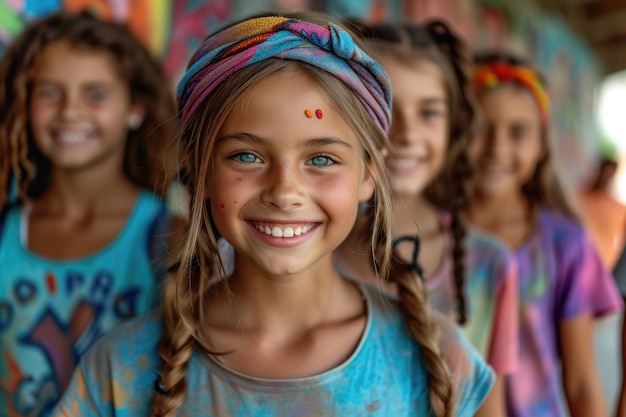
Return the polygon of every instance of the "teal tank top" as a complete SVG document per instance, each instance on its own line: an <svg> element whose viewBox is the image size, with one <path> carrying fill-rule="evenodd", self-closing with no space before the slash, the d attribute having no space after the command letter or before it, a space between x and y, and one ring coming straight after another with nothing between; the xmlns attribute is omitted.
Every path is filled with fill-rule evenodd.
<svg viewBox="0 0 626 417"><path fill-rule="evenodd" d="M163 241L166 236L163 226L169 219L164 203L149 192L142 191L122 231L107 247L83 259L64 261L45 259L32 252L25 246L22 232L28 226L24 207L16 207L8 211L0 231L0 417L12 415L46 417L60 397L68 383L76 363L85 350L105 332L121 321L148 312L156 303L157 282L153 246L157 232Z"/></svg>

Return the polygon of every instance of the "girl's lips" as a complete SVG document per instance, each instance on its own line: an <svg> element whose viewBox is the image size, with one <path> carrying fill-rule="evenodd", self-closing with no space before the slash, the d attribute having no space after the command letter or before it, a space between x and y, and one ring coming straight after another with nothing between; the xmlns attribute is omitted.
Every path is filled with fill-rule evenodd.
<svg viewBox="0 0 626 417"><path fill-rule="evenodd" d="M94 137L93 133L84 131L58 131L54 132L52 136L55 143L62 146L78 146L92 141Z"/></svg>
<svg viewBox="0 0 626 417"><path fill-rule="evenodd" d="M388 158L385 161L387 167L390 171L402 174L413 172L419 170L424 164L420 158L404 158L400 159Z"/></svg>
<svg viewBox="0 0 626 417"><path fill-rule="evenodd" d="M484 166L480 168L480 172L483 177L493 179L498 179L504 177L508 175L510 171L506 168L493 166Z"/></svg>

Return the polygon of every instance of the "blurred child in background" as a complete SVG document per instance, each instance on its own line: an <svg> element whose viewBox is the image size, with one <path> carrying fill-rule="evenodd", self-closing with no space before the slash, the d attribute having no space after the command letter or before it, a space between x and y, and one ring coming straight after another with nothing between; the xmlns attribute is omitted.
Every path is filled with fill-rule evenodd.
<svg viewBox="0 0 626 417"><path fill-rule="evenodd" d="M466 207L466 182L469 174L466 153L468 140L474 129L474 100L470 76L470 57L466 46L444 23L435 21L422 26L409 24L384 24L370 25L354 22L355 29L361 33L372 52L390 75L393 88L392 124L389 131L385 166L391 180L393 195L395 249L401 258L420 273L419 283L427 290L431 305L460 323L466 335L496 372L498 379L478 415L505 416L504 395L504 377L517 369L517 284L513 258L506 248L496 240L473 231L467 232L463 214ZM337 251L336 261L346 275L355 279L376 284L377 274L367 260L371 251L360 236L371 231L371 221L365 209L351 236ZM385 288L392 293L397 293L397 285L387 282Z"/></svg>
<svg viewBox="0 0 626 417"><path fill-rule="evenodd" d="M469 155L474 174L474 187L470 198L469 219L472 224L501 239L515 252L518 264L521 320L519 329L520 365L517 372L507 379L507 415L514 417L556 417L570 415L574 417L607 416L607 411L593 353L593 319L617 311L622 307L621 299L589 236L584 230L555 169L555 153L550 135L550 108L544 80L532 67L517 58L504 54L491 54L479 57L474 75L474 83L484 118L482 128L471 144ZM567 405L561 400L564 392Z"/></svg>
<svg viewBox="0 0 626 417"><path fill-rule="evenodd" d="M87 13L72 15L59 12L29 26L13 43L0 63L0 262L3 271L0 281L0 415L47 416L65 389L78 358L99 336L120 321L147 311L154 305L158 274L163 271L164 253L173 221L160 197L167 189L170 174L174 171L174 153L166 150L175 122L175 102L159 65L123 25L101 21ZM15 179L18 203L9 204L9 184Z"/></svg>

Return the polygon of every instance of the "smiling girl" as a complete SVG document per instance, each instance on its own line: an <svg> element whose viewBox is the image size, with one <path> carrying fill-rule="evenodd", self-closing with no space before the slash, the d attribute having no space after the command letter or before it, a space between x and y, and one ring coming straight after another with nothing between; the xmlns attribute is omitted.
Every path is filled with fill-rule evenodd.
<svg viewBox="0 0 626 417"><path fill-rule="evenodd" d="M430 312L427 305L415 302L424 296L414 284L414 275L392 258L389 187L380 155L389 121L391 96L387 74L354 41L346 31L323 16L262 16L236 23L208 37L196 52L179 86L181 118L181 145L186 151L190 195L190 224L177 272L168 280L165 306L158 313L127 323L105 337L84 359L55 415L96 415L329 416L472 416L493 383L492 372L450 322ZM333 253L353 227L359 205L373 196L378 196L372 211L375 232L364 238L377 248L377 264L383 280L389 274L401 287L399 303L370 288L342 278L333 265ZM219 235L234 247L234 270L227 280L216 248ZM212 285L215 274L225 279Z"/></svg>
<svg viewBox="0 0 626 417"><path fill-rule="evenodd" d="M549 135L550 107L544 80L537 71L520 59L502 53L480 57L474 76L474 83L484 117L484 127L471 144L469 154L474 170L474 191L471 195L469 217L472 223L500 239L514 251L519 267L520 325L519 329L520 367L507 381L506 391L508 415L514 417L583 416L608 416L593 353L593 319L617 311L623 306L613 280L607 272L589 236L582 227L555 170L555 151ZM562 400L564 393L567 405Z"/></svg>
<svg viewBox="0 0 626 417"><path fill-rule="evenodd" d="M80 355L107 330L121 321L152 309L155 297L162 254L167 238L170 216L162 200L156 194L167 188L165 149L173 129L175 109L174 96L163 87L167 82L158 64L123 25L103 22L86 13L78 15L56 14L34 23L21 34L6 52L0 65L0 264L3 268L0 283L0 415L47 416L66 387ZM9 186L15 179L18 204L9 204Z"/></svg>

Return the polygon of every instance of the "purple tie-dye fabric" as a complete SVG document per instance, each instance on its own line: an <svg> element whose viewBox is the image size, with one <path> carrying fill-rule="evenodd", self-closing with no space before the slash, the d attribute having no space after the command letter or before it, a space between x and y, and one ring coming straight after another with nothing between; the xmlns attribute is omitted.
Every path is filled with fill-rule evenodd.
<svg viewBox="0 0 626 417"><path fill-rule="evenodd" d="M616 312L622 308L622 301L612 278L603 265L589 236L580 225L549 210L540 210L536 233L516 253L519 271L520 296L520 322L519 347L520 359L518 371L507 378L507 415L511 417L563 417L568 415L563 396L559 369L560 363L558 332L559 324L586 314L597 317Z"/></svg>
<svg viewBox="0 0 626 417"><path fill-rule="evenodd" d="M226 79L244 67L272 58L278 58L300 61L327 71L348 85L383 131L387 130L390 121L391 85L388 76L380 65L355 44L351 36L345 31L332 23L322 26L308 22L282 17L271 16L251 19L224 29L208 37L191 59L189 66L178 86L178 97L182 123L184 124L205 99Z"/></svg>

